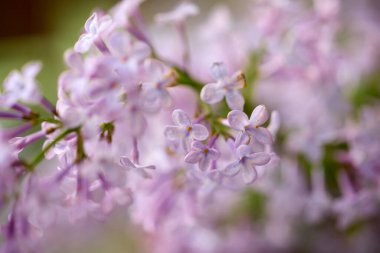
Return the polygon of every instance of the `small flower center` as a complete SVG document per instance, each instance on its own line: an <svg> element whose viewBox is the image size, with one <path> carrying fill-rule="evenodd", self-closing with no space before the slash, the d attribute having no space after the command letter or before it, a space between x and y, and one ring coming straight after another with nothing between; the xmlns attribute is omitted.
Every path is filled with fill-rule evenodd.
<svg viewBox="0 0 380 253"><path fill-rule="evenodd" d="M209 149L207 148L206 147L203 151L203 152L206 156L209 152Z"/></svg>

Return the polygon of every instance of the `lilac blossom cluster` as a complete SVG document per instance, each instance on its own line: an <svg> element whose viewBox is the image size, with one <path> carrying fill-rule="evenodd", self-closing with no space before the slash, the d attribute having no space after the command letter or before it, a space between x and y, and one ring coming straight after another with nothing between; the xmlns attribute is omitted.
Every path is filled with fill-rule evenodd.
<svg viewBox="0 0 380 253"><path fill-rule="evenodd" d="M55 242L45 238L69 224L73 227L85 221L105 222L118 210L122 211L123 222L138 226L141 252L301 252L307 247L316 248L305 252L318 252L329 250L355 252L363 237L361 232L348 247L343 233L355 225L366 227L368 249L379 249L368 221L376 219L380 200L379 174L380 152L378 124L379 118L378 105L363 109L358 121L353 115L353 109L344 93L352 88L351 80L360 80L374 64L361 65L354 50L347 50L338 43L337 38L343 27L341 2L337 0L314 0L312 7L300 1L257 1L248 4L249 15L234 23L228 7L220 6L215 8L206 22L189 37L187 20L199 13L200 8L192 2L182 2L169 12L157 14L155 21L158 29L168 28L170 34L160 33L154 40L140 12L141 0L123 0L108 11L97 10L89 17L77 42L63 55L68 69L60 75L58 82L58 100L55 106L41 94L37 78L42 63L32 62L10 73L4 81L0 101L0 118L20 123L0 130L0 197L1 227L0 252L42 252ZM25 155L29 147L35 149L37 140L45 140L34 157ZM330 237L331 245L318 245L331 231L338 231ZM372 55L369 51L363 58L368 62ZM353 33L359 33L363 27L359 25ZM307 236L308 244L301 240L303 235ZM373 43L372 37L361 43ZM356 49L358 41L349 45Z"/></svg>

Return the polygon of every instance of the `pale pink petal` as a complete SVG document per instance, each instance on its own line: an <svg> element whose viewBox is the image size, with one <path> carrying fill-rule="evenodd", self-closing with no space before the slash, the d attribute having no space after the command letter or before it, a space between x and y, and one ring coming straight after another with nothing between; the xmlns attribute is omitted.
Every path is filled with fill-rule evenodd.
<svg viewBox="0 0 380 253"><path fill-rule="evenodd" d="M76 70L81 71L83 67L83 60L80 54L79 54L73 50L70 49L65 52L64 57L66 64L71 68Z"/></svg>
<svg viewBox="0 0 380 253"><path fill-rule="evenodd" d="M267 128L273 136L275 136L279 130L281 121L279 112L275 111L274 110L271 114L270 124L269 124Z"/></svg>
<svg viewBox="0 0 380 253"><path fill-rule="evenodd" d="M227 116L227 117L230 127L236 130L240 130L242 131L244 130L246 125L248 125L249 121L247 115L243 112L239 110L234 110L230 112L229 112Z"/></svg>
<svg viewBox="0 0 380 253"><path fill-rule="evenodd" d="M241 159L246 156L252 153L252 149L248 146L246 145L242 145L238 147L236 152L238 157L240 158L238 159Z"/></svg>
<svg viewBox="0 0 380 253"><path fill-rule="evenodd" d="M183 2L173 9L173 10L166 13L160 13L156 15L155 20L156 22L161 23L171 23L176 24L184 22L188 17L197 15L199 13L199 9L198 6L190 2Z"/></svg>
<svg viewBox="0 0 380 253"><path fill-rule="evenodd" d="M242 167L240 162L236 162L229 164L223 171L222 169L222 173L226 176L232 177L238 174L241 169L241 167Z"/></svg>
<svg viewBox="0 0 380 253"><path fill-rule="evenodd" d="M95 34L97 29L98 17L96 12L92 14L87 20L84 27L85 27L85 31L91 33Z"/></svg>
<svg viewBox="0 0 380 253"><path fill-rule="evenodd" d="M124 167L128 169L135 169L136 167L132 161L127 157L126 156L122 156L121 158L120 156L120 164Z"/></svg>
<svg viewBox="0 0 380 253"><path fill-rule="evenodd" d="M245 130L244 132L240 132L236 137L234 146L237 147L241 145L245 145L248 144L250 139L248 134Z"/></svg>
<svg viewBox="0 0 380 253"><path fill-rule="evenodd" d="M238 90L228 90L226 94L226 100L228 105L230 109L237 110L242 110L244 105L245 101L243 97Z"/></svg>
<svg viewBox="0 0 380 253"><path fill-rule="evenodd" d="M258 128L254 128L249 130L251 133L253 138L260 142L260 143L265 144L272 144L273 142L273 138L270 132L266 128L260 127Z"/></svg>
<svg viewBox="0 0 380 253"><path fill-rule="evenodd" d="M177 109L173 111L172 116L173 122L178 125L183 126L189 126L191 123L190 119L184 111L180 109Z"/></svg>
<svg viewBox="0 0 380 253"><path fill-rule="evenodd" d="M224 78L228 76L226 75L228 74L225 66L223 63L217 62L218 63L214 63L211 68L211 72L215 80L219 80Z"/></svg>
<svg viewBox="0 0 380 253"><path fill-rule="evenodd" d="M265 106L263 105L258 105L253 111L250 118L250 124L254 127L260 126L265 123L268 119L269 118L269 114Z"/></svg>
<svg viewBox="0 0 380 253"><path fill-rule="evenodd" d="M211 161L210 157L208 156L201 156L201 157L199 161L199 166L200 170L206 170L210 167Z"/></svg>
<svg viewBox="0 0 380 253"><path fill-rule="evenodd" d="M182 131L179 127L173 126L167 126L164 131L164 134L167 139L171 141L174 141L180 139L182 135Z"/></svg>
<svg viewBox="0 0 380 253"><path fill-rule="evenodd" d="M204 149L204 144L202 142L198 141L193 141L191 145L192 148L197 150L201 150Z"/></svg>
<svg viewBox="0 0 380 253"><path fill-rule="evenodd" d="M145 169L150 170L154 170L157 168L153 165L148 165L146 166L137 166L137 168L147 170Z"/></svg>
<svg viewBox="0 0 380 253"><path fill-rule="evenodd" d="M244 166L242 170L243 182L244 180L245 184L249 184L253 182L257 179L257 172L255 168L248 166Z"/></svg>
<svg viewBox="0 0 380 253"><path fill-rule="evenodd" d="M93 43L94 39L94 35L90 34L84 34L80 36L79 40L75 43L74 48L75 51L80 53L84 53L88 51Z"/></svg>
<svg viewBox="0 0 380 253"><path fill-rule="evenodd" d="M189 138L185 137L183 138L181 138L180 141L180 145L182 149L186 154L187 152L188 154L190 145L189 141Z"/></svg>
<svg viewBox="0 0 380 253"><path fill-rule="evenodd" d="M185 156L184 161L188 163L195 163L199 162L200 158L201 160L202 154L200 152L196 151L192 151L190 152Z"/></svg>
<svg viewBox="0 0 380 253"><path fill-rule="evenodd" d="M209 149L207 154L207 158L208 156L211 160L215 160L219 158L220 156L220 152L218 150L214 149Z"/></svg>
<svg viewBox="0 0 380 253"><path fill-rule="evenodd" d="M202 88L200 95L201 99L205 102L209 104L214 104L220 102L223 98L226 92L224 88L222 87L217 83L209 83Z"/></svg>
<svg viewBox="0 0 380 253"><path fill-rule="evenodd" d="M131 39L127 34L120 32L114 32L108 36L108 46L112 53L116 56L121 57L125 57L127 54L130 48L132 43Z"/></svg>
<svg viewBox="0 0 380 253"><path fill-rule="evenodd" d="M192 128L191 132L193 137L197 140L202 141L208 138L209 134L209 133L206 127L202 125L198 124L194 124L193 126L192 124Z"/></svg>
<svg viewBox="0 0 380 253"><path fill-rule="evenodd" d="M246 156L250 161L252 164L257 165L263 165L267 164L270 160L271 158L270 154L263 152L258 152Z"/></svg>
<svg viewBox="0 0 380 253"><path fill-rule="evenodd" d="M105 31L112 23L112 18L108 15L104 15L106 16L101 17L99 21L98 27L97 28L97 32L99 33Z"/></svg>
<svg viewBox="0 0 380 253"><path fill-rule="evenodd" d="M42 67L42 63L38 61L33 61L35 62L30 62L25 65L22 69L22 73L25 79L34 80L34 79L39 72L41 71Z"/></svg>

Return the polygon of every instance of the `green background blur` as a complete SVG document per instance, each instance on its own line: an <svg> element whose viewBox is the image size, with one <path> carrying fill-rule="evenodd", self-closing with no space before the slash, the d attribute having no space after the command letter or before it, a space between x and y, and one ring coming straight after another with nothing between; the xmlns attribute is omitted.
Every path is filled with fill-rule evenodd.
<svg viewBox="0 0 380 253"><path fill-rule="evenodd" d="M22 65L31 60L41 60L44 66L42 71L38 77L44 94L52 100L56 100L57 80L60 72L64 70L63 55L64 51L73 45L79 36L84 23L92 11L95 7L108 8L117 1L113 0L67 0L63 1L53 0L49 1L35 0L13 0L2 2L3 13L0 17L1 28L0 29L0 78L2 82L8 73L13 69L22 67Z"/></svg>

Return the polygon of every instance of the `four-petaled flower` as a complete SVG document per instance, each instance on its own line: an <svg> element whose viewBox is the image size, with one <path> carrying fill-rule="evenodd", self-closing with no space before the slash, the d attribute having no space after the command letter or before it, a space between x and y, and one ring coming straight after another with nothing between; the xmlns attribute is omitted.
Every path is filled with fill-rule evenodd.
<svg viewBox="0 0 380 253"><path fill-rule="evenodd" d="M262 105L258 105L253 111L249 120L247 116L244 112L238 110L234 110L230 112L227 116L230 127L236 130L242 131L237 137L235 143L237 147L241 144L246 144L251 138L263 144L273 144L273 138L270 132L265 128L261 126L268 120L269 116L267 109Z"/></svg>
<svg viewBox="0 0 380 253"><path fill-rule="evenodd" d="M200 124L193 124L188 116L184 111L180 109L173 110L172 117L173 121L176 125L167 126L164 133L167 139L171 141L175 141L179 142L185 152L188 153L190 141L193 139L200 141L202 141L208 138L209 133L206 127Z"/></svg>
<svg viewBox="0 0 380 253"><path fill-rule="evenodd" d="M257 179L258 175L256 168L256 166L261 166L267 164L270 160L270 154L262 152L253 153L250 147L246 145L241 145L236 152L238 160L228 165L222 172L226 176L232 177L236 175L241 171L242 171L243 180L247 185L253 182Z"/></svg>
<svg viewBox="0 0 380 253"><path fill-rule="evenodd" d="M154 165L142 166L137 165L131 161L128 157L124 156L123 156L121 157L120 158L120 165L125 168L125 169L130 170L138 174L144 178L151 178L151 175L145 170L155 170L155 166Z"/></svg>
<svg viewBox="0 0 380 253"><path fill-rule="evenodd" d="M99 14L95 12L90 17L86 22L85 25L85 33L82 34L79 39L76 43L74 47L75 51L81 53L86 53L91 47L94 43L100 42L101 41L97 41L101 33L105 31L112 23L111 17L108 15L106 15L99 17Z"/></svg>
<svg viewBox="0 0 380 253"><path fill-rule="evenodd" d="M201 91L201 99L209 104L214 104L220 102L225 96L229 108L237 110L242 110L244 103L244 99L238 90L245 86L246 82L244 74L240 70L229 76L225 68L224 64L220 63L214 63L211 69L214 78L217 82L206 84Z"/></svg>
<svg viewBox="0 0 380 253"><path fill-rule="evenodd" d="M220 152L214 148L213 148L208 145L204 145L202 142L198 141L193 141L191 147L191 151L185 156L184 161L188 163L198 163L201 170L205 170L208 169L212 161L218 159L220 155Z"/></svg>

